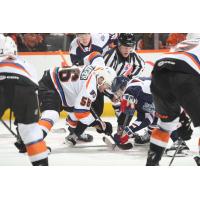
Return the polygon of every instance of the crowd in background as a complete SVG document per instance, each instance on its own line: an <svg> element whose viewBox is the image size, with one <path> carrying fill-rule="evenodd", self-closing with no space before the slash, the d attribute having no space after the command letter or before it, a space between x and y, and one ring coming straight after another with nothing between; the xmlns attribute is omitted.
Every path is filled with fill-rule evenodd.
<svg viewBox="0 0 200 200"><path fill-rule="evenodd" d="M72 33L63 33L59 34L55 33L8 33L4 35L8 35L12 37L15 41L18 47L18 51L21 52L30 52L51 51L57 51L59 50L68 51L70 46L71 41L76 37L76 34ZM141 50L162 49L169 49L169 48L186 39L186 34L188 33L135 33L136 40L137 44L135 48L137 50Z"/></svg>

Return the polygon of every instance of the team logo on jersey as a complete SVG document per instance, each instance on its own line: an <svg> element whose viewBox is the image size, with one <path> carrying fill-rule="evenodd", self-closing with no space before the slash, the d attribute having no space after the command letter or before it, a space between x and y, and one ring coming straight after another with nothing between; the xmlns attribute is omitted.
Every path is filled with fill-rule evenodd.
<svg viewBox="0 0 200 200"><path fill-rule="evenodd" d="M93 89L90 93L93 98L97 98L95 97L97 96L95 91Z"/></svg>
<svg viewBox="0 0 200 200"><path fill-rule="evenodd" d="M155 107L154 104L150 104L146 102L143 106L143 110L147 112L151 113L155 111Z"/></svg>
<svg viewBox="0 0 200 200"><path fill-rule="evenodd" d="M84 52L86 52L90 51L90 48L88 47L84 47Z"/></svg>
<svg viewBox="0 0 200 200"><path fill-rule="evenodd" d="M18 80L20 78L16 76L6 76L7 79L14 79Z"/></svg>
<svg viewBox="0 0 200 200"><path fill-rule="evenodd" d="M80 80L87 80L89 76L94 69L94 67L90 65L89 65L85 67L82 72L80 76Z"/></svg>
<svg viewBox="0 0 200 200"><path fill-rule="evenodd" d="M164 65L165 64L175 65L175 62L169 61L161 61L158 63L158 67L160 67Z"/></svg>

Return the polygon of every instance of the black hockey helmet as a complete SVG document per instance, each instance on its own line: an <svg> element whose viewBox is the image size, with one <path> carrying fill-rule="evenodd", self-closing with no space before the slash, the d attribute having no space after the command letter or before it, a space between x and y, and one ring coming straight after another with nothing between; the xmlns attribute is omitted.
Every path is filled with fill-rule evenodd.
<svg viewBox="0 0 200 200"><path fill-rule="evenodd" d="M127 84L129 80L128 78L122 75L115 77L112 83L111 87L111 91L114 93L118 91L119 89L124 90L127 85Z"/></svg>
<svg viewBox="0 0 200 200"><path fill-rule="evenodd" d="M121 45L130 47L134 47L136 43L135 39L135 35L132 33L121 33L118 38L118 43L119 47Z"/></svg>

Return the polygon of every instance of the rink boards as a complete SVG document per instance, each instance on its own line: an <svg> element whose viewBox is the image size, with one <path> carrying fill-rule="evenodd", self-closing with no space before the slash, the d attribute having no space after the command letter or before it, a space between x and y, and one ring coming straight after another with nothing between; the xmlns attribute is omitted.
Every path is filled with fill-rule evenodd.
<svg viewBox="0 0 200 200"><path fill-rule="evenodd" d="M36 68L38 75L38 81L42 76L45 70L46 70L53 67L59 67L63 61L63 55L67 61L70 66L71 64L70 58L68 52L64 52L59 51L55 52L26 52L20 53L18 54ZM143 71L141 76L148 77L150 76L153 66L154 62L164 53L169 51L167 50L140 50L136 52L143 58L143 59L146 63L144 71ZM114 113L111 102L108 98L105 98L105 100L103 116L114 116ZM9 119L9 111L10 110L6 111L3 118L4 120ZM66 112L61 112L61 117L64 118L66 117Z"/></svg>

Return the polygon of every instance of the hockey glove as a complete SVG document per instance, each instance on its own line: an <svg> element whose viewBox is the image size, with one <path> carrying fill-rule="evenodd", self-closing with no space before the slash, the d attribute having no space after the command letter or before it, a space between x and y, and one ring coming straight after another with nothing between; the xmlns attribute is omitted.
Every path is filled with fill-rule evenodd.
<svg viewBox="0 0 200 200"><path fill-rule="evenodd" d="M124 144L128 142L129 137L128 134L125 133L124 135L124 133L121 135L117 133L114 135L114 141L115 139L116 143L120 144Z"/></svg>
<svg viewBox="0 0 200 200"><path fill-rule="evenodd" d="M27 152L26 147L22 140L18 140L14 143L15 147L19 150L19 153L26 153Z"/></svg>
<svg viewBox="0 0 200 200"><path fill-rule="evenodd" d="M128 134L130 138L135 138L135 137L137 134L133 131L134 127L132 126L128 126L124 128L123 133L124 134Z"/></svg>
<svg viewBox="0 0 200 200"><path fill-rule="evenodd" d="M193 131L191 127L189 123L189 126L185 125L187 126L184 125L178 128L177 131L178 136L183 140L186 141L191 139L191 136L193 132Z"/></svg>
<svg viewBox="0 0 200 200"><path fill-rule="evenodd" d="M120 109L122 113L124 113L128 114L133 115L135 106L134 103L135 105L135 101L133 96L126 94L124 95L123 96L121 101L121 105Z"/></svg>
<svg viewBox="0 0 200 200"><path fill-rule="evenodd" d="M98 121L99 122L98 127L97 129L96 129L98 133L105 133L107 135L111 135L113 131L112 124L109 122L104 122L103 121L104 125L102 125L102 122Z"/></svg>
<svg viewBox="0 0 200 200"><path fill-rule="evenodd" d="M182 112L180 116L180 118L181 128L180 126L177 130L177 133L180 138L185 141L188 140L192 139L191 138L191 134L192 136L193 131L191 127L191 121L187 116L185 113L186 112Z"/></svg>

